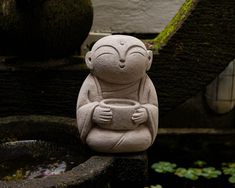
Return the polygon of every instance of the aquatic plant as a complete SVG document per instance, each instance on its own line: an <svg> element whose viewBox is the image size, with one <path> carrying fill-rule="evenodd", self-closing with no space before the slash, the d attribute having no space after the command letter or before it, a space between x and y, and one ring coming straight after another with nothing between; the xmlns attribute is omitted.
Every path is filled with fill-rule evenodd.
<svg viewBox="0 0 235 188"><path fill-rule="evenodd" d="M146 188L163 188L162 185L156 184L158 185L151 185L147 187L143 187Z"/></svg>
<svg viewBox="0 0 235 188"><path fill-rule="evenodd" d="M228 163L222 163L222 168L223 172L225 175L229 175L228 181L233 184L235 184L235 162L232 162Z"/></svg>
<svg viewBox="0 0 235 188"><path fill-rule="evenodd" d="M162 173L172 173L177 176L180 177L188 179L193 180L193 181L199 179L199 177L203 177L207 179L218 178L221 174L222 176L222 172L214 167L206 166L204 165L208 164L204 161L195 161L193 167L185 168L186 167L181 167L175 168L178 166L174 163L172 163L165 161L159 161L161 162L154 163L151 167L155 172ZM230 183L235 183L235 163L229 163L222 168L224 174L230 175L229 180Z"/></svg>
<svg viewBox="0 0 235 188"><path fill-rule="evenodd" d="M174 163L172 163L164 161L160 161L158 162L153 164L151 167L153 169L157 172L160 173L169 173L167 172L171 173L175 172L175 167L178 166Z"/></svg>

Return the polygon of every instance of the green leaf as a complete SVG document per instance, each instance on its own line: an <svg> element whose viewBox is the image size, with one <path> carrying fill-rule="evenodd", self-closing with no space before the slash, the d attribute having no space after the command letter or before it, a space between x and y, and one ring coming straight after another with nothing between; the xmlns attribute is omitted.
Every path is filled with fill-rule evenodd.
<svg viewBox="0 0 235 188"><path fill-rule="evenodd" d="M206 165L207 163L206 162L201 160L198 160L194 162L194 165L197 166L202 167Z"/></svg>
<svg viewBox="0 0 235 188"><path fill-rule="evenodd" d="M235 175L234 175L229 178L229 182L235 184Z"/></svg>
<svg viewBox="0 0 235 188"><path fill-rule="evenodd" d="M143 187L146 188L164 188L160 185L158 184L156 185L150 185L150 187Z"/></svg>
<svg viewBox="0 0 235 188"><path fill-rule="evenodd" d="M183 168L177 168L175 174L176 175L180 177L185 177L183 176L187 173L187 169Z"/></svg>
<svg viewBox="0 0 235 188"><path fill-rule="evenodd" d="M232 163L228 163L228 166L231 168L235 168L235 162L230 162Z"/></svg>
<svg viewBox="0 0 235 188"><path fill-rule="evenodd" d="M231 168L235 168L235 162L227 162L229 163L224 162L223 161L222 166Z"/></svg>
<svg viewBox="0 0 235 188"><path fill-rule="evenodd" d="M175 173L175 175L180 176L178 177L182 177L192 180L196 180L198 179L198 175L196 174L194 169L192 168L188 169L182 168L178 168Z"/></svg>
<svg viewBox="0 0 235 188"><path fill-rule="evenodd" d="M189 169L191 172L192 173L198 176L201 176L202 172L202 169L200 168L189 168Z"/></svg>
<svg viewBox="0 0 235 188"><path fill-rule="evenodd" d="M158 163L154 163L151 167L153 169L157 172L160 173L171 173L175 172L175 167L178 166L174 163L172 163L164 161L159 161Z"/></svg>
<svg viewBox="0 0 235 188"><path fill-rule="evenodd" d="M150 188L162 188L162 186L158 184L159 185L151 185Z"/></svg>
<svg viewBox="0 0 235 188"><path fill-rule="evenodd" d="M202 174L201 175L206 178L208 179L215 178L216 178L222 174L220 170L218 170L213 167L207 167L202 169Z"/></svg>
<svg viewBox="0 0 235 188"><path fill-rule="evenodd" d="M235 168L226 167L222 167L223 173L226 175L235 175Z"/></svg>

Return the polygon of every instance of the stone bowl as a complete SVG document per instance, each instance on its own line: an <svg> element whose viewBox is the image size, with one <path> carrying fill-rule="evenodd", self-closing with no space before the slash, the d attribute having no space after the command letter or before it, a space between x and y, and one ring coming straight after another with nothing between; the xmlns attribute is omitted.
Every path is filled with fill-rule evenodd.
<svg viewBox="0 0 235 188"><path fill-rule="evenodd" d="M76 120L71 118L58 117L54 116L12 116L10 117L0 118L0 169L0 187L21 187L28 188L35 187L39 188L60 187L105 187L108 183L109 174L113 161L113 157L97 156L91 156L93 155L79 140L76 124ZM22 171L33 163L33 167L42 169L49 164L49 169L46 170L47 174L42 176L37 174L35 176L35 169L33 171L27 178L15 178L4 170L11 171L16 171L15 176L23 176ZM68 158L74 164L70 165L65 171L65 163ZM39 167L37 163L44 164ZM56 166L56 169L51 167L51 165ZM53 163L47 163L49 159ZM24 166L20 166L23 162ZM57 173L61 171L63 173Z"/></svg>
<svg viewBox="0 0 235 188"><path fill-rule="evenodd" d="M140 107L140 104L136 101L128 99L105 99L100 102L100 106L103 107L110 108L112 112L113 116L112 117L112 121L109 125L105 124L99 125L101 127L105 129L118 130L130 130L135 129L138 125L133 122L132 117L133 113Z"/></svg>

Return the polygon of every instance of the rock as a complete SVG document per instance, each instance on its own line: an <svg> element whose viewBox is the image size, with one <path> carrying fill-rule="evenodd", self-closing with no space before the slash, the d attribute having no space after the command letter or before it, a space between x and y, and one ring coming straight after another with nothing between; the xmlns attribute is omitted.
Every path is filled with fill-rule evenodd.
<svg viewBox="0 0 235 188"><path fill-rule="evenodd" d="M1 43L0 48L0 55L19 55L29 57L58 57L67 56L79 50L80 46L87 36L92 24L93 16L93 9L90 0L39 0L35 1L17 0L0 0L0 6L2 7L0 10L0 39Z"/></svg>

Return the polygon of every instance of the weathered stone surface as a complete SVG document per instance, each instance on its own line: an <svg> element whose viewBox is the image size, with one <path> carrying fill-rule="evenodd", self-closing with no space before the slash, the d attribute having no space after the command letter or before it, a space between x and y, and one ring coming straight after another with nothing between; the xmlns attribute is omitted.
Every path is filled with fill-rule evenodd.
<svg viewBox="0 0 235 188"><path fill-rule="evenodd" d="M12 117L0 118L0 134L0 153L3 160L6 159L23 156L53 155L53 151L62 154L65 152L74 152L81 157L82 163L75 167L71 170L59 175L55 175L44 178L10 181L0 181L0 187L15 187L29 188L34 187L44 188L77 186L82 187L105 187L109 181L109 175L114 159L112 156L108 157L102 156L94 156L90 158L90 153L79 140L76 126L75 119L51 116L10 116ZM4 142L18 141L19 140L41 140L38 142L21 142L17 144L8 144ZM58 149L64 147L64 149Z"/></svg>
<svg viewBox="0 0 235 188"><path fill-rule="evenodd" d="M91 30L94 32L99 32L122 33L147 33L145 34L154 33L158 33L162 31L167 23L168 23L175 14L180 7L184 0L150 0L146 1L140 0L129 0L128 2L125 0L117 0L119 1L111 0L92 0L93 5L94 9L94 18L93 25Z"/></svg>
<svg viewBox="0 0 235 188"><path fill-rule="evenodd" d="M6 182L0 181L0 187L5 188L17 188L15 187L24 188L30 188L34 187L41 188L52 188L56 187L61 188L71 187L88 188L97 188L99 187L104 188L108 186L108 184L110 176L109 176L113 161L113 157L107 157L93 156L88 160L69 171L63 174L59 175L49 176L45 178L31 179L33 180L12 181Z"/></svg>
<svg viewBox="0 0 235 188"><path fill-rule="evenodd" d="M12 116L0 118L0 143L11 141L24 140L38 140L51 141L51 142L55 141L61 144L73 144L80 145L80 141L78 137L78 133L74 118L69 118L54 116L43 116L33 115L31 116Z"/></svg>
<svg viewBox="0 0 235 188"><path fill-rule="evenodd" d="M207 86L205 94L206 100L209 107L215 112L219 114L222 114L230 112L235 106L235 60L231 61L228 66L215 80Z"/></svg>
<svg viewBox="0 0 235 188"><path fill-rule="evenodd" d="M163 114L184 101L188 98L194 95L201 90L215 78L215 75L219 74L235 57L235 28L234 24L235 20L235 2L230 0L221 1L219 0L188 0L189 5L191 1L194 5L188 8L192 8L191 13L183 17L183 21L173 27L176 27L175 33L167 40L161 44L158 55L155 55L154 62L150 74L151 78L153 79L158 92L159 98L160 113Z"/></svg>
<svg viewBox="0 0 235 188"><path fill-rule="evenodd" d="M203 96L203 92L201 92L197 95L187 100L187 101L180 105L176 108L165 115L164 117L160 118L160 124L162 128L170 127L173 128L179 127L184 128L218 128L234 128L235 122L235 109L232 110L228 113L224 114L220 114L220 115L212 111L207 104L205 97Z"/></svg>
<svg viewBox="0 0 235 188"><path fill-rule="evenodd" d="M146 153L120 154L115 156L111 155L105 155L101 153L93 153L89 150L80 142L77 136L76 120L71 118L58 117L52 116L32 116L11 116L3 118L0 118L0 149L1 159L3 160L9 157L15 157L21 155L32 155L37 154L48 155L53 152L54 143L59 147L54 148L57 152L61 152L60 147L71 149L71 152L79 152L84 162L70 170L62 174L49 176L45 178L11 181L0 181L0 188L13 188L17 187L22 188L30 188L34 187L41 188L67 187L94 188L107 188L111 185L116 186L123 185L127 185L139 187L143 187L146 180L147 172L147 157ZM26 144L23 142L17 145L11 144L6 144L5 142L17 141L20 140L42 140L36 143L32 142ZM47 152L46 150L51 147L53 146L51 150Z"/></svg>
<svg viewBox="0 0 235 188"><path fill-rule="evenodd" d="M12 60L10 59L1 65L0 84L0 116L34 114L51 115L75 117L75 115L77 96L83 81L89 72L88 70L79 65L84 60L70 60L66 59L57 61L35 62Z"/></svg>
<svg viewBox="0 0 235 188"><path fill-rule="evenodd" d="M147 154L145 151L144 153L130 154L120 155L116 155L115 158L113 173L113 178L111 182L111 187L117 188L120 187L128 187L128 186L137 188L144 187L148 177L148 159Z"/></svg>

